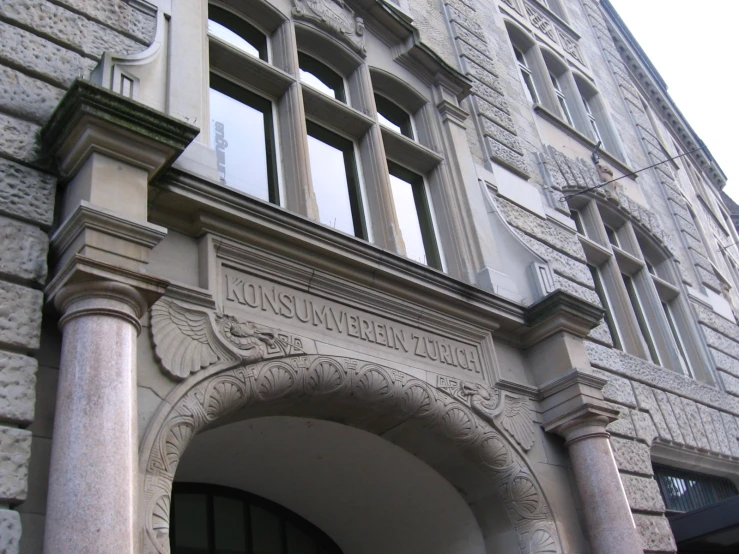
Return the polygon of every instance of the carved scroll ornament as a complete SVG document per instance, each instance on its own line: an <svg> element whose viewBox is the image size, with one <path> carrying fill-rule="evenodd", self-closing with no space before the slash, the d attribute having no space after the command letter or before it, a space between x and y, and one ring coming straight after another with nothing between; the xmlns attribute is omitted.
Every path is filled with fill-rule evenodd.
<svg viewBox="0 0 739 554"><path fill-rule="evenodd" d="M297 19L302 19L311 22L320 28L330 32L345 42L354 49L362 54L366 53L364 32L365 26L362 18L356 16L354 11L342 0L293 0L293 16Z"/></svg>
<svg viewBox="0 0 739 554"><path fill-rule="evenodd" d="M184 379L194 373L219 364L225 367L304 353L300 340L277 332L270 328L247 321L242 321L230 315L208 312L185 307L167 299L162 299L151 308L151 325L155 351L165 371L175 379Z"/></svg>

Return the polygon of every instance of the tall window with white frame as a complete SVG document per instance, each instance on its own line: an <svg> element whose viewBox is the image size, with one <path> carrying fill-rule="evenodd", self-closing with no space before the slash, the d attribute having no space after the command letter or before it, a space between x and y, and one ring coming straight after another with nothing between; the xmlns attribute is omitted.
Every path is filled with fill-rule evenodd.
<svg viewBox="0 0 739 554"><path fill-rule="evenodd" d="M221 183L263 200L275 203L279 202L273 111L271 100L236 83L230 76L213 68L209 88L211 145L215 149ZM208 33L211 41L217 41L222 47L231 48L240 56L253 57L267 62L267 40L266 35L244 20L232 16L221 8L211 7L209 11Z"/></svg>
<svg viewBox="0 0 739 554"><path fill-rule="evenodd" d="M435 232L434 197L447 198L446 174L437 169L444 161L438 147L430 148L439 114L428 108L432 90L416 89L390 71L373 69L362 55L306 22L283 19L266 9L243 10L219 2L210 5L208 26L210 66L210 131L221 184L263 201L277 203L341 232L376 243L436 269L445 270L440 236ZM422 112L421 123L417 130L413 118ZM421 87L429 87L423 79L417 80ZM410 73L399 65L398 72ZM398 104L390 98L402 97Z"/></svg>
<svg viewBox="0 0 739 554"><path fill-rule="evenodd" d="M573 201L571 214L587 259L596 292L606 312L605 319L615 347L677 372L711 382L713 378L708 370L695 371L709 366L691 324L691 311L678 287L679 277L668 255L629 222L609 208L580 198Z"/></svg>
<svg viewBox="0 0 739 554"><path fill-rule="evenodd" d="M423 175L393 161L393 152L388 152L388 167L394 205L407 258L441 270L441 262L426 182ZM416 140L412 115L382 94L374 94L379 124L385 129L409 139L405 142L406 148L411 149L415 146L407 142Z"/></svg>
<svg viewBox="0 0 739 554"><path fill-rule="evenodd" d="M307 121L308 143L312 181L320 218L320 222L343 232L365 239L367 235L355 148L352 140L337 133L310 119ZM299 52L299 69L301 84L306 85L342 103L347 103L346 89L343 77L336 71L321 61L303 52Z"/></svg>
<svg viewBox="0 0 739 554"><path fill-rule="evenodd" d="M526 95L529 101L536 104L539 103L539 96L536 89L533 75L523 51L514 44L513 48L516 59Z"/></svg>
<svg viewBox="0 0 739 554"><path fill-rule="evenodd" d="M560 113L564 119L570 126L574 126L574 122L567 103L567 99L560 82L560 78L554 75L554 74L550 69L549 74L557 99L560 111Z"/></svg>

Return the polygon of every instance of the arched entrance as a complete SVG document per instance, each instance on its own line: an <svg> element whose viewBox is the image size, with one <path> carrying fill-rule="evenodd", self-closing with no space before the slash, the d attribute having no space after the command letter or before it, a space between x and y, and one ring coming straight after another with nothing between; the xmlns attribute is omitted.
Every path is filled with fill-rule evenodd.
<svg viewBox="0 0 739 554"><path fill-rule="evenodd" d="M169 511L172 482L184 452L197 433L245 420L277 415L327 420L379 434L433 468L459 492L474 514L485 541L485 553L512 552L505 535L517 537L517 550L523 554L560 553L559 538L545 498L521 454L495 429L458 400L420 380L397 370L358 360L314 355L275 360L229 369L215 367L192 376L174 389L164 401L142 443L140 454L143 552L164 554L169 552ZM504 507L509 518L497 517Z"/></svg>

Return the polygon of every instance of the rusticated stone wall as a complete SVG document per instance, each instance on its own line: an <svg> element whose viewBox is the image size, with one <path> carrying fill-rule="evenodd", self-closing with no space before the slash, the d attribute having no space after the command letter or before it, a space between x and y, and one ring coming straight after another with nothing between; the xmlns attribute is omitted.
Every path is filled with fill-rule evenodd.
<svg viewBox="0 0 739 554"><path fill-rule="evenodd" d="M46 393L54 387L57 372L45 358L36 359L41 339L43 292L47 279L48 232L53 228L57 180L50 160L43 157L35 137L74 78L88 76L104 52L131 53L143 50L154 37L155 19L122 0L13 0L0 2L0 164L0 351L0 553L41 552L53 395ZM52 405L36 406L37 386L40 400L50 400Z"/></svg>
<svg viewBox="0 0 739 554"><path fill-rule="evenodd" d="M720 382L711 387L612 348L612 339L604 323L591 332L587 350L596 374L608 380L604 393L608 402L622 414L619 420L610 425L613 449L622 479L646 552L668 553L677 550L652 469L654 444L666 445L703 459L710 474L712 466L734 467L739 475L739 326L717 313L706 303L690 297L690 303ZM599 92L611 110L610 116L629 162L636 169L665 159L665 153L608 28L605 14L597 0L563 0L570 26L580 35L579 48ZM668 165L639 175L637 182L645 200L640 204L617 183L594 193L642 231L655 239L674 259L684 283L696 289L705 286L720 290L699 233L691 220L681 187L685 181ZM512 79L498 79L496 86L516 127L512 129L522 146L523 164L533 184L539 183L542 196L556 210L563 192L570 192L601 183L591 160L569 158L528 131L537 117L524 97L517 68L511 64ZM544 216L499 194L496 200L499 210L524 243L550 263L560 287L599 305L583 251L572 227L565 224L551 210ZM496 19L488 14L476 34L486 37L489 51L499 53L498 60L507 55L509 38L495 30ZM468 1L470 11L498 10L498 1ZM517 0L500 0L500 6L520 12L522 3ZM489 159L510 166L510 159L500 160L493 156ZM473 23L464 28L474 35ZM484 136L486 127L482 125L478 131ZM456 41L467 41L458 33Z"/></svg>

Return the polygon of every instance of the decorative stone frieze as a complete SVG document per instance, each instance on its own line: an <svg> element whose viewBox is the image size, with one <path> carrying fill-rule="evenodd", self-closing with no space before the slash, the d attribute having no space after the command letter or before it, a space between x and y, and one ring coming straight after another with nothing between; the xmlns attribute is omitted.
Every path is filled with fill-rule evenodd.
<svg viewBox="0 0 739 554"><path fill-rule="evenodd" d="M261 416L272 406L282 410L288 400L292 406L306 405L320 397L322 413L349 404L396 418L398 422L413 420L430 429L475 463L500 493L518 535L521 553L561 552L558 535L547 503L524 458L507 444L507 440L472 408L456 398L460 389L452 396L400 371L353 359L309 355L245 364L229 370L226 364L214 365L209 371L194 374L172 391L152 422L141 446L141 466L144 472L141 493L143 504L142 519L145 531L144 553L169 553L169 517L171 486L180 459L193 436L207 425L239 410L247 418L249 408L258 406ZM479 388L465 387L462 394L479 395L479 401L486 401ZM479 495L486 485L480 484Z"/></svg>
<svg viewBox="0 0 739 554"><path fill-rule="evenodd" d="M492 425L506 430L525 451L529 451L534 444L535 432L533 421L533 414L527 398L475 383L467 383L444 377L439 377L439 388L469 406L480 417Z"/></svg>

